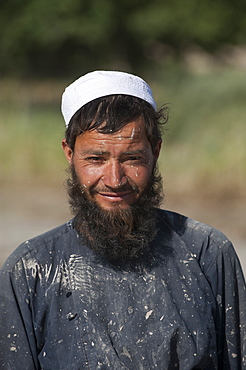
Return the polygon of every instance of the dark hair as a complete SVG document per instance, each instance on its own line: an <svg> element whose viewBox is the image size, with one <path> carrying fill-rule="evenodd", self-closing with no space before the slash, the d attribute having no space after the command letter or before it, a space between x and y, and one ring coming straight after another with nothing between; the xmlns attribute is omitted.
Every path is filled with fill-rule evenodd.
<svg viewBox="0 0 246 370"><path fill-rule="evenodd" d="M146 134L153 150L161 136L161 125L166 123L168 119L167 107L164 107L157 112L154 109L149 103L139 98L127 95L122 95L112 95L96 99L88 103L78 110L71 119L65 134L66 141L71 149L74 150L75 141L77 136L88 130L96 130L101 133L108 134L116 132L130 122L141 118L145 126Z"/></svg>

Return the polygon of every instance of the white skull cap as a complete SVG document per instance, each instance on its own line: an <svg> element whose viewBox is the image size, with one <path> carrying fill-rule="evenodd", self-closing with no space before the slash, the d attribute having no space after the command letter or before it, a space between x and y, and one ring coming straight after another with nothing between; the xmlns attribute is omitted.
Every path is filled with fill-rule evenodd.
<svg viewBox="0 0 246 370"><path fill-rule="evenodd" d="M95 71L86 74L75 81L66 88L62 96L62 102L61 109L67 128L70 121L74 114L83 106L89 102L100 97L116 94L130 95L142 99L151 104L156 111L156 104L153 97L151 88L142 78L128 73L116 71Z"/></svg>

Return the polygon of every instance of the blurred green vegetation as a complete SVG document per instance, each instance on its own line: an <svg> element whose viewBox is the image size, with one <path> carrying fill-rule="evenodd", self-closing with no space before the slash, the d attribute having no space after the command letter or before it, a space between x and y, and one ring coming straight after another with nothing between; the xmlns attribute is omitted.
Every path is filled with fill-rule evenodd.
<svg viewBox="0 0 246 370"><path fill-rule="evenodd" d="M158 71L156 78L148 81L151 85L159 107L164 103L168 104L170 112L170 119L164 132L163 145L160 161L160 169L164 176L164 186L176 194L197 194L201 197L209 197L219 199L245 197L246 170L246 147L245 143L246 133L245 119L246 115L246 95L245 72L234 69L223 69L202 73L195 73L182 69L173 71ZM67 165L61 149L61 143L65 130L63 119L60 112L60 96L65 86L70 82L64 79L58 82L53 80L46 80L27 82L6 79L1 81L0 106L0 129L1 183L5 185L12 184L36 184L50 186L60 186L65 178L64 171Z"/></svg>
<svg viewBox="0 0 246 370"><path fill-rule="evenodd" d="M245 122L246 112L246 95L245 72L236 70L227 69L203 74L188 73L180 76L176 81L168 79L169 84L164 81L159 86L158 96L165 97L170 101L170 127L164 138L164 149L161 160L161 168L164 175L176 193L198 193L205 198L226 199L230 198L245 197L246 169L246 126Z"/></svg>
<svg viewBox="0 0 246 370"><path fill-rule="evenodd" d="M246 168L245 122L246 112L246 86L245 81L246 59L246 2L242 0L206 0L202 1L193 0L168 2L161 0L124 0L120 2L113 0L6 0L0 2L0 132L0 180L2 185L15 184L42 184L55 186L65 178L64 171L67 166L60 145L65 129L60 110L60 98L65 86L79 76L94 69L111 69L128 71L141 76L151 84L158 106L167 102L171 111L168 129L164 134L163 150L161 154L160 167L164 175L164 185L176 194L197 193L201 196L225 199L245 196Z"/></svg>
<svg viewBox="0 0 246 370"><path fill-rule="evenodd" d="M120 2L113 0L7 0L2 0L0 4L0 22L1 26L0 39L0 75L15 75L29 78L35 76L45 77L64 76L76 77L86 71L100 68L117 69L126 69L131 72L138 73L161 63L165 60L181 60L188 47L198 45L203 49L209 52L218 53L227 45L246 45L246 2L242 0L206 0L202 1L192 0L181 1L177 0L170 1L156 0L124 0Z"/></svg>

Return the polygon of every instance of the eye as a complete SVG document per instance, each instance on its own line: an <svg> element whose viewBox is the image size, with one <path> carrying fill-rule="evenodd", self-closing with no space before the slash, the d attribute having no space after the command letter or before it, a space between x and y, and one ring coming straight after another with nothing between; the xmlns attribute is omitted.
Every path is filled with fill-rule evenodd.
<svg viewBox="0 0 246 370"><path fill-rule="evenodd" d="M126 161L141 161L142 157L140 156L130 156L126 158Z"/></svg>
<svg viewBox="0 0 246 370"><path fill-rule="evenodd" d="M97 163L104 161L104 158L97 156L89 156L91 157L86 157L86 161L90 162Z"/></svg>

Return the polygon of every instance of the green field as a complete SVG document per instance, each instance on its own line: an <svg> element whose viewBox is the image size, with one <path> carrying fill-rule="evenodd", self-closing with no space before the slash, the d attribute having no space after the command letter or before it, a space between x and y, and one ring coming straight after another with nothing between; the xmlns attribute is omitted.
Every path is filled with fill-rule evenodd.
<svg viewBox="0 0 246 370"><path fill-rule="evenodd" d="M210 197L219 199L245 197L246 171L246 88L244 71L222 69L208 73L193 74L186 71L166 72L159 73L157 78L150 82L159 107L163 103L168 103L170 111L170 119L165 132L160 162L160 168L164 176L164 185L169 188L169 192L175 192L180 195L198 193L205 198L208 193ZM60 143L63 137L65 128L60 111L60 96L68 81L31 81L27 82L12 80L0 80L0 125L1 129L0 144L1 166L0 173L2 186L24 184L44 184L48 186L55 186L65 179L64 171L66 166Z"/></svg>

